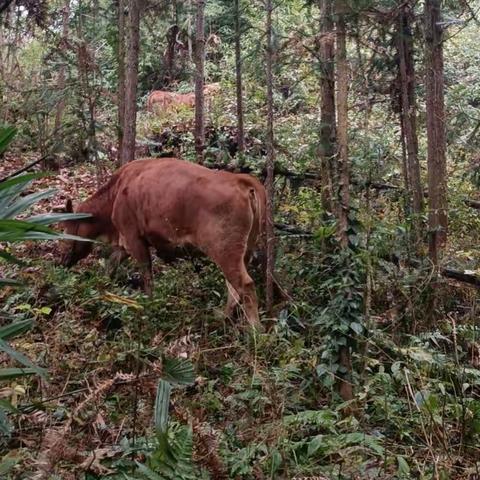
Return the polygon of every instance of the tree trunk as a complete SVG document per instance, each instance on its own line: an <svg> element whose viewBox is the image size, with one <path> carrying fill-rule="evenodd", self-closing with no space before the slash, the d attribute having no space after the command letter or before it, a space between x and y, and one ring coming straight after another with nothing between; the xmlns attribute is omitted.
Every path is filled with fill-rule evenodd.
<svg viewBox="0 0 480 480"><path fill-rule="evenodd" d="M195 146L197 162L202 165L204 161L205 137L205 119L204 84L205 48L205 29L204 20L205 0L197 0L196 22L195 43L195 63L196 67L195 78Z"/></svg>
<svg viewBox="0 0 480 480"><path fill-rule="evenodd" d="M338 155L338 177L339 181L338 190L338 230L340 245L344 248L348 248L348 220L350 197L350 174L348 152L348 105L349 71L346 46L346 39L345 6L343 0L337 0L336 19L336 41L337 93L337 133ZM353 399L353 388L350 380L352 368L350 349L348 344L339 348L339 362L347 373L339 380L339 392L342 398L347 401Z"/></svg>
<svg viewBox="0 0 480 480"><path fill-rule="evenodd" d="M118 163L121 164L122 160L123 137L125 126L125 55L125 39L126 35L125 20L125 0L118 0L118 48L117 52L118 72L117 102L118 114L117 136L118 140Z"/></svg>
<svg viewBox="0 0 480 480"><path fill-rule="evenodd" d="M244 121L243 108L242 60L241 53L241 13L239 4L240 0L234 0L235 12L234 10L235 20L235 54L236 76L236 98L237 120L237 138L239 161L239 165L243 164L243 158L245 151Z"/></svg>
<svg viewBox="0 0 480 480"><path fill-rule="evenodd" d="M440 9L440 0L426 0L425 7L425 33L426 89L426 114L427 118L428 166L429 239L430 258L434 264L438 265L440 251L446 244L448 223L447 214L446 149L444 99L443 29L439 24L441 20Z"/></svg>
<svg viewBox="0 0 480 480"><path fill-rule="evenodd" d="M166 36L167 42L167 46L165 56L165 63L166 69L165 78L165 82L168 86L172 83L175 77L175 57L177 41L177 37L179 32L179 28L177 24L173 24L168 30Z"/></svg>
<svg viewBox="0 0 480 480"><path fill-rule="evenodd" d="M336 51L337 77L337 134L338 156L338 179L339 183L337 187L339 200L338 211L339 237L342 247L346 248L348 245L348 219L350 196L349 188L350 180L348 153L348 100L349 78L349 68L347 59L346 44L346 29L343 2L339 1L336 14L337 20L336 28L337 32L336 38L337 42Z"/></svg>
<svg viewBox="0 0 480 480"><path fill-rule="evenodd" d="M125 84L125 102L124 125L124 134L122 143L121 164L125 164L134 159L135 155L136 127L136 99L137 91L138 69L139 47L140 0L128 0L129 10L129 35Z"/></svg>
<svg viewBox="0 0 480 480"><path fill-rule="evenodd" d="M321 168L322 205L325 211L329 212L333 212L334 207L333 202L333 189L332 185L334 176L334 160L336 148L336 140L335 85L335 43L333 17L333 7L332 0L319 0L319 5L321 12L319 53L320 67L320 86L321 100L320 123L320 142L319 149Z"/></svg>
<svg viewBox="0 0 480 480"><path fill-rule="evenodd" d="M265 183L267 194L266 217L266 249L267 253L266 266L266 308L268 315L272 315L273 309L274 269L275 258L274 213L274 171L275 161L274 138L274 121L273 98L273 68L274 58L272 28L272 17L273 9L272 0L266 0L266 7L266 71L267 95L267 130L266 134L267 152L267 174Z"/></svg>
<svg viewBox="0 0 480 480"><path fill-rule="evenodd" d="M87 159L92 159L96 162L98 158L97 144L96 139L96 95L95 86L93 82L92 73L95 69L95 59L92 52L89 48L89 44L85 35L85 21L86 13L83 9L82 3L80 0L78 6L80 12L77 25L77 51L78 75L81 95L80 96L80 109L84 128L87 134L85 148ZM88 119L84 114L84 110L88 110ZM98 163L96 163L97 170L98 175Z"/></svg>
<svg viewBox="0 0 480 480"><path fill-rule="evenodd" d="M60 129L65 108L65 85L66 81L65 66L66 65L62 64L59 71L58 82L57 86L58 90L61 94L61 97L57 105L54 128L56 133ZM66 42L68 38L69 23L70 5L69 0L67 0L65 5L63 9L62 18L62 33L61 48L65 48Z"/></svg>
<svg viewBox="0 0 480 480"><path fill-rule="evenodd" d="M423 208L423 191L421 181L418 154L418 144L416 118L415 83L415 71L413 53L413 41L411 29L411 13L409 5L404 5L398 19L397 28L397 49L399 60L399 70L401 105L400 109L402 133L404 139L406 158L406 169L405 176L407 180L405 187L411 199L412 212L414 217L413 223L415 238L417 245L421 238L421 223L420 218Z"/></svg>

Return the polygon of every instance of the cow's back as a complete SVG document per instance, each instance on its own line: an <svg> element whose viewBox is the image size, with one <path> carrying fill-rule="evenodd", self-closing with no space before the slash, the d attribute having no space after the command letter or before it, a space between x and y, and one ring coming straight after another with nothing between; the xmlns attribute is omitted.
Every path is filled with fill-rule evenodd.
<svg viewBox="0 0 480 480"><path fill-rule="evenodd" d="M257 236L263 216L265 198L263 186L253 177L208 169L199 165L175 159L145 159L129 163L120 170L113 216L113 221L121 234L131 234L132 230L158 249L176 246L193 245L211 256L213 248L230 248L230 243L237 243L240 249L242 243L252 244L251 231ZM254 221L259 225L252 229ZM251 204L255 196L256 205Z"/></svg>

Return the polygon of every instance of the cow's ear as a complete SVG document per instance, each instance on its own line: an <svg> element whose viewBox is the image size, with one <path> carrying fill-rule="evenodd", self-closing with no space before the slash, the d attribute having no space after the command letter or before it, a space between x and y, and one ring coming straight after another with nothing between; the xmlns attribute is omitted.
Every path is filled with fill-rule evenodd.
<svg viewBox="0 0 480 480"><path fill-rule="evenodd" d="M65 212L68 213L73 213L73 206L72 201L71 199L67 199L66 205L65 208Z"/></svg>

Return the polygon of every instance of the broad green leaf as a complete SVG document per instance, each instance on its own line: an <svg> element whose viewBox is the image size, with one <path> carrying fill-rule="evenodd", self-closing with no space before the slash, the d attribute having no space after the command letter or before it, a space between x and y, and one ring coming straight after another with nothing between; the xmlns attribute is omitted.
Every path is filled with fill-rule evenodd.
<svg viewBox="0 0 480 480"><path fill-rule="evenodd" d="M19 214L23 212L36 203L42 200L50 197L56 193L56 189L51 189L43 191L37 192L25 196L18 199L5 209L0 210L0 218L12 218Z"/></svg>
<svg viewBox="0 0 480 480"><path fill-rule="evenodd" d="M154 420L155 428L158 434L166 434L168 426L169 411L170 395L172 386L166 381L161 379L158 384L156 398L155 403Z"/></svg>
<svg viewBox="0 0 480 480"><path fill-rule="evenodd" d="M14 186L21 184L25 184L25 185L29 183L33 180L44 177L48 175L48 173L42 172L38 172L34 173L31 173L20 175L4 181L0 182L0 199L5 191L10 189Z"/></svg>
<svg viewBox="0 0 480 480"><path fill-rule="evenodd" d="M27 218L26 221L37 224L46 226L57 223L70 220L76 220L88 218L92 218L92 215L87 213L52 213L48 214L41 214L32 216Z"/></svg>
<svg viewBox="0 0 480 480"><path fill-rule="evenodd" d="M275 449L275 448L271 450L271 469L270 473L271 475L278 471L282 463L282 457L280 453L277 449Z"/></svg>
<svg viewBox="0 0 480 480"><path fill-rule="evenodd" d="M83 241L91 241L90 239L56 232L45 226L40 224L31 223L25 220L9 219L0 219L0 242L16 242L28 240L56 240L61 239Z"/></svg>
<svg viewBox="0 0 480 480"><path fill-rule="evenodd" d="M16 322L0 327L0 339L7 340L23 333L27 331L32 328L33 324L33 319L27 319L20 321Z"/></svg>
<svg viewBox="0 0 480 480"><path fill-rule="evenodd" d="M317 435L310 442L309 441L307 454L309 457L312 456L323 446L324 442L324 436L322 435Z"/></svg>
<svg viewBox="0 0 480 480"><path fill-rule="evenodd" d="M363 327L360 323L356 322L352 322L350 323L350 327L356 334L360 335L363 331Z"/></svg>
<svg viewBox="0 0 480 480"><path fill-rule="evenodd" d="M169 382L175 384L190 385L194 383L195 379L195 375L192 363L188 359L174 358L163 358L163 378Z"/></svg>
<svg viewBox="0 0 480 480"><path fill-rule="evenodd" d="M28 368L3 368L1 369L0 370L0 381L14 379L19 377L32 375L37 374L36 369Z"/></svg>
<svg viewBox="0 0 480 480"><path fill-rule="evenodd" d="M29 368L39 375L45 377L47 372L43 369L37 366L25 355L18 351L13 348L7 343L4 340L0 339L0 350L5 352L12 358L18 362Z"/></svg>
<svg viewBox="0 0 480 480"><path fill-rule="evenodd" d="M0 154L2 154L8 147L11 142L15 136L17 132L17 128L13 126L4 126L0 127Z"/></svg>
<svg viewBox="0 0 480 480"><path fill-rule="evenodd" d="M398 470L398 476L401 478L410 478L410 468L408 463L405 459L405 458L401 456L397 456Z"/></svg>

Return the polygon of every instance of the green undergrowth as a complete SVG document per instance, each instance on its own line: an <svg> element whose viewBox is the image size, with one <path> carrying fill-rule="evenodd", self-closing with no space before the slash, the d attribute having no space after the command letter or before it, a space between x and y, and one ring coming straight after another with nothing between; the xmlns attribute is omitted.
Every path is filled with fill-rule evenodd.
<svg viewBox="0 0 480 480"><path fill-rule="evenodd" d="M477 299L465 289L442 285L450 300L435 304L441 319L428 324L428 270L406 270L376 261L371 292L365 292L365 252L360 250L349 259L321 250L328 231L314 240L281 240L278 270L294 301L281 310L271 332L253 336L244 323L224 320L221 314L226 293L222 276L209 261L181 261L172 266L155 265L155 294L151 300L142 295L134 264L125 264L114 281L106 275L104 260L95 260L69 271L38 259L33 265L42 268L42 277L30 278L30 287L10 292L3 308L33 313L37 326L15 345L51 373L42 395L36 378L16 380L15 404L25 419L35 414L49 419L42 429L68 427L68 441L84 455L104 448L110 451L86 474L75 458L61 456L51 471L61 478L66 471L77 471L86 478L174 478L158 467L165 464L153 430L154 387L158 378L157 367L165 356L191 359L196 373L195 385L172 389L170 412L172 425L169 434L178 451L169 461L182 462L186 478L217 478L221 470L228 478L251 479L259 478L286 479L302 476L333 478L467 478L477 472L480 436L480 359L478 350ZM17 443L10 478L24 478L21 472L35 472L35 452L27 446L40 438L37 430L23 432L17 424L10 440L4 440L3 447ZM335 388L337 375L341 375L334 339L352 339L355 400L344 403ZM103 391L101 385L118 375L135 375L143 379L136 389L128 378ZM370 307L365 318L365 295L370 296ZM350 269L351 284L345 283Z"/></svg>

